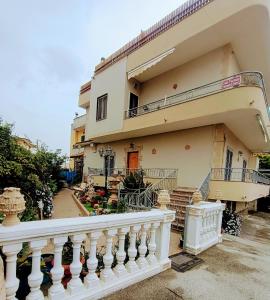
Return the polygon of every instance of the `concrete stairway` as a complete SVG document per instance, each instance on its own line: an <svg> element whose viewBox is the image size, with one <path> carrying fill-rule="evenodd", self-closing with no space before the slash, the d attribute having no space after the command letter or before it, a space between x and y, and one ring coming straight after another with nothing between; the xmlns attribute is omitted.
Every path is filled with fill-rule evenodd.
<svg viewBox="0 0 270 300"><path fill-rule="evenodd" d="M173 191L170 195L170 202L169 209L177 211L176 212L176 218L174 222L172 222L172 228L179 231L183 231L184 230L185 220L186 210L186 206L189 205L192 197L192 195L196 190L195 188L181 187L174 189Z"/></svg>

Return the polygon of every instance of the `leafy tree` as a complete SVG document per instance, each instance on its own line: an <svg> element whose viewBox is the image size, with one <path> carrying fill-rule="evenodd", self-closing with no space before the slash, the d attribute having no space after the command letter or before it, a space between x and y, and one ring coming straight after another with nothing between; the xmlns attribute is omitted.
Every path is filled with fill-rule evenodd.
<svg viewBox="0 0 270 300"><path fill-rule="evenodd" d="M56 192L59 187L59 183L61 167L66 158L60 154L60 150L53 152L49 151L45 146L40 147L35 154L17 144L15 137L12 135L13 125L5 123L0 119L0 190L2 190L6 187L19 187L24 195L26 202L26 209L22 217L22 220L28 220L35 219L35 215L37 214L37 203L40 199L40 192L47 190L49 195L52 192Z"/></svg>
<svg viewBox="0 0 270 300"><path fill-rule="evenodd" d="M259 166L260 169L270 169L270 155L262 155L264 156L260 156L259 159L260 159Z"/></svg>

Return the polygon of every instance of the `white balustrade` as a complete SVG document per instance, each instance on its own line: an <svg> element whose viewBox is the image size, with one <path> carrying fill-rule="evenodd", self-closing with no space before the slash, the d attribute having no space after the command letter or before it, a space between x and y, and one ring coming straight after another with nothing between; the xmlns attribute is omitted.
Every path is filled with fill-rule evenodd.
<svg viewBox="0 0 270 300"><path fill-rule="evenodd" d="M105 231L106 243L106 252L104 256L103 257L104 268L101 272L101 274L100 278L105 282L109 282L115 279L115 275L111 267L113 262L112 247L112 240L116 233L116 230L112 229Z"/></svg>
<svg viewBox="0 0 270 300"><path fill-rule="evenodd" d="M3 252L6 256L6 278L5 282L6 294L6 299L8 300L12 300L17 299L15 296L17 290L19 286L19 281L16 276L16 267L17 255L20 251L22 248L22 243L17 243L19 244L4 245L2 251L3 249Z"/></svg>
<svg viewBox="0 0 270 300"><path fill-rule="evenodd" d="M187 206L186 220L185 239L185 250L188 252L196 255L216 244L222 242L221 228L222 222L222 216L225 205L221 203L215 202L200 202L200 205L191 205Z"/></svg>
<svg viewBox="0 0 270 300"><path fill-rule="evenodd" d="M15 300L19 282L16 276L17 255L22 248L22 243L27 243L32 253L32 268L28 280L31 292L26 296L27 300L47 299L51 300L92 299L97 299L145 279L170 268L169 252L170 230L170 225L174 218L176 212L167 210L163 211L157 209L145 212L127 213L119 215L115 214L100 216L71 218L67 220L63 219L48 220L44 221L24 222L10 227L0 225L0 246L6 257L6 266L5 285L6 299ZM48 291L48 296L44 297L44 289L42 285L43 277L40 266L41 254L46 245L49 239L54 248L53 268L51 270L52 285ZM64 275L64 270L62 264L62 257L63 247L69 236L72 243L73 257L70 269L72 277L65 289L62 283L62 279ZM107 248L103 258L104 268L98 273L97 247L100 243ZM83 241L85 241L85 251L89 254L87 262L88 274L82 273L81 248ZM130 241L128 250L125 249L125 238L128 233ZM114 258L115 252L113 246L117 234L118 242L115 246L117 251ZM117 261L116 267L112 268L113 259ZM147 246L147 237L149 233L149 243ZM125 265L125 260L128 255L128 261ZM138 253L140 258L136 259Z"/></svg>
<svg viewBox="0 0 270 300"><path fill-rule="evenodd" d="M49 299L51 300L55 300L60 299L64 296L65 292L65 290L62 284L61 285L61 280L63 277L64 273L64 269L62 266L62 254L63 246L67 240L67 236L64 236L60 237L56 237L51 240L54 245L54 265L52 269L51 270L53 285L50 287L49 292Z"/></svg>
<svg viewBox="0 0 270 300"><path fill-rule="evenodd" d="M159 224L160 223L153 223L151 224L150 233L150 242L148 246L149 253L147 257L147 260L150 265L154 265L157 261L156 254L155 256L157 246L156 243L156 229L158 228Z"/></svg>
<svg viewBox="0 0 270 300"><path fill-rule="evenodd" d="M129 245L128 252L129 260L126 265L127 270L131 273L135 272L139 270L139 268L136 262L135 263L135 259L137 255L136 241L136 237L139 230L140 230L140 226L131 226L130 232L129 235L130 240L129 241Z"/></svg>
<svg viewBox="0 0 270 300"><path fill-rule="evenodd" d="M30 287L30 292L26 298L26 300L40 300L44 299L43 293L41 292L40 287L41 284L43 280L43 274L41 271L40 265L41 259L41 250L46 246L47 242L46 240L35 240L30 242L30 247L32 251L32 266L31 273L28 277L28 283Z"/></svg>
<svg viewBox="0 0 270 300"><path fill-rule="evenodd" d="M85 286L90 289L93 289L98 287L100 283L99 284L99 279L96 273L96 270L98 265L98 261L96 255L96 250L98 238L100 237L101 233L99 232L91 232L88 236L90 240L90 246L89 257L87 261L88 272L89 272L85 279Z"/></svg>
<svg viewBox="0 0 270 300"><path fill-rule="evenodd" d="M150 227L150 224L143 224L141 227L141 239L140 244L138 248L139 252L139 257L137 261L139 268L142 269L147 268L148 264L147 260L146 260L145 256L147 252L146 237L147 239L147 231Z"/></svg>
<svg viewBox="0 0 270 300"><path fill-rule="evenodd" d="M119 229L118 230L118 234L119 244L118 246L119 248L116 254L117 262L117 264L115 268L114 269L115 274L119 277L122 277L127 275L127 270L124 264L124 261L126 257L126 253L124 248L125 246L125 236L129 230L129 227L124 227Z"/></svg>
<svg viewBox="0 0 270 300"><path fill-rule="evenodd" d="M77 234L79 235L74 235L70 238L73 244L73 258L72 262L70 266L70 270L72 275L72 278L68 284L68 289L72 295L73 294L78 293L83 286L83 284L79 277L82 269L82 264L80 258L80 253L81 245L86 236L85 234Z"/></svg>

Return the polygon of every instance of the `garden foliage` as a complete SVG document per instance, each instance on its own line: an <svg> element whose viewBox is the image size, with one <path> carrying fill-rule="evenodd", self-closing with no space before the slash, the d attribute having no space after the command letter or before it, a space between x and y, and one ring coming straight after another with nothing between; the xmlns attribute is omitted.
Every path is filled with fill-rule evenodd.
<svg viewBox="0 0 270 300"><path fill-rule="evenodd" d="M59 187L59 176L62 164L65 160L65 156L61 156L60 150L53 152L49 151L46 146L42 146L36 149L35 154L17 144L16 139L12 132L13 128L11 124L4 123L0 119L0 194L5 187L19 187L24 195L26 202L26 208L21 220L26 221L35 219L37 214L38 201L42 199L44 206L44 212L48 212L51 206L52 193L55 193Z"/></svg>

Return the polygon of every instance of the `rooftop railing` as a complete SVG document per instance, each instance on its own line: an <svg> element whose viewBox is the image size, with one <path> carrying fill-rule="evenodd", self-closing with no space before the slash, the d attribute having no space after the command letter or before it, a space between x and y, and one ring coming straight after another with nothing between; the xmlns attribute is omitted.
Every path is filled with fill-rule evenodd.
<svg viewBox="0 0 270 300"><path fill-rule="evenodd" d="M135 108L129 110L125 112L125 119L136 117L142 115L172 106L191 101L207 96L236 88L243 87L260 87L263 91L268 114L269 115L268 105L266 96L263 77L261 73L257 72L244 72L239 74L220 80L186 91L175 95L163 98L157 101L151 102Z"/></svg>
<svg viewBox="0 0 270 300"><path fill-rule="evenodd" d="M215 168L211 170L211 180L220 181L241 182L270 185L270 178L269 178L265 175L255 170L250 169L234 168Z"/></svg>

